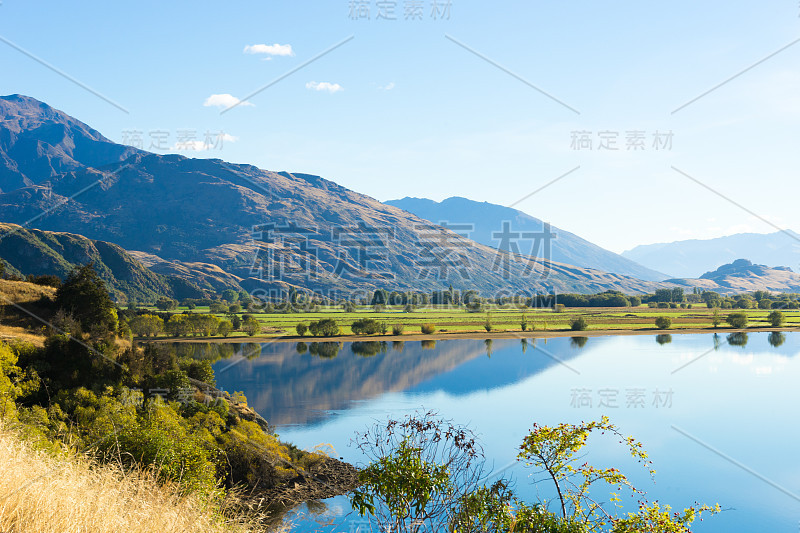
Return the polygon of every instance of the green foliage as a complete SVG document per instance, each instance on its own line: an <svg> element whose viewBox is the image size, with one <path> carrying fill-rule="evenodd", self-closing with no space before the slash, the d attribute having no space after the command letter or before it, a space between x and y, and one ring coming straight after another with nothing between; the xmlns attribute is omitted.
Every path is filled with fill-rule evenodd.
<svg viewBox="0 0 800 533"><path fill-rule="evenodd" d="M351 330L353 334L358 335L372 335L376 334L380 331L380 327L379 322L373 319L365 318L354 321L351 326Z"/></svg>
<svg viewBox="0 0 800 533"><path fill-rule="evenodd" d="M468 495L479 488L484 461L483 452L473 433L465 428L440 419L433 412L411 415L402 420L390 420L385 424L378 424L356 437L356 445L372 462L359 473L360 487L351 494L351 505L362 515L375 515L382 530L399 531L446 531L459 511L453 502L464 501Z"/></svg>
<svg viewBox="0 0 800 533"><path fill-rule="evenodd" d="M162 297L156 301L156 307L160 310L165 311L177 309L178 305L177 301L170 298Z"/></svg>
<svg viewBox="0 0 800 533"><path fill-rule="evenodd" d="M491 332L493 328L490 315L487 313L485 322L484 327L487 332Z"/></svg>
<svg viewBox="0 0 800 533"><path fill-rule="evenodd" d="M564 304L555 304L554 308L553 309L555 313L563 313L566 307Z"/></svg>
<svg viewBox="0 0 800 533"><path fill-rule="evenodd" d="M588 329L588 323L584 317L578 317L570 321L570 326L571 330L576 331L582 331Z"/></svg>
<svg viewBox="0 0 800 533"><path fill-rule="evenodd" d="M528 327L528 323L527 318L525 314L522 315L521 324L521 331L527 331Z"/></svg>
<svg viewBox="0 0 800 533"><path fill-rule="evenodd" d="M774 310L767 316L767 320L769 321L771 326L776 327L780 327L783 323L785 319L785 315L780 311Z"/></svg>
<svg viewBox="0 0 800 533"><path fill-rule="evenodd" d="M295 328L298 335L298 336L303 337L307 331L308 330L308 326L304 323L298 323Z"/></svg>
<svg viewBox="0 0 800 533"><path fill-rule="evenodd" d="M310 322L309 330L313 336L333 337L339 335L340 331L339 327L333 319L322 319L322 320Z"/></svg>
<svg viewBox="0 0 800 533"><path fill-rule="evenodd" d="M249 336L254 336L261 332L261 323L253 317L249 316L242 321L242 330Z"/></svg>
<svg viewBox="0 0 800 533"><path fill-rule="evenodd" d="M163 319L155 315L149 314L135 316L129 323L130 331L136 336L141 337L147 336L154 337L164 331L165 325Z"/></svg>
<svg viewBox="0 0 800 533"><path fill-rule="evenodd" d="M82 330L88 332L97 331L101 333L112 333L117 331L118 319L114 304L109 296L104 282L95 271L92 262L72 271L63 284L56 292L55 304L57 308L63 309L74 317L80 323Z"/></svg>
<svg viewBox="0 0 800 533"><path fill-rule="evenodd" d="M239 300L239 293L232 289L227 289L222 292L221 297L222 300L230 304L233 304Z"/></svg>
<svg viewBox="0 0 800 533"><path fill-rule="evenodd" d="M738 312L734 313L730 313L726 318L726 321L731 327L739 329L746 327L748 322L748 317L745 313Z"/></svg>
<svg viewBox="0 0 800 533"><path fill-rule="evenodd" d="M219 301L215 301L209 304L209 309L210 313L220 314L229 312L229 305L223 302Z"/></svg>
<svg viewBox="0 0 800 533"><path fill-rule="evenodd" d="M655 322L656 327L660 329L668 329L672 326L672 321L670 317L662 316L658 316L660 317L656 317Z"/></svg>
<svg viewBox="0 0 800 533"><path fill-rule="evenodd" d="M395 336L399 336L403 334L405 327L403 324L394 324L392 327L392 334Z"/></svg>
<svg viewBox="0 0 800 533"><path fill-rule="evenodd" d="M233 330L233 325L231 321L227 320L220 320L217 326L217 331L220 335L224 337L228 337Z"/></svg>

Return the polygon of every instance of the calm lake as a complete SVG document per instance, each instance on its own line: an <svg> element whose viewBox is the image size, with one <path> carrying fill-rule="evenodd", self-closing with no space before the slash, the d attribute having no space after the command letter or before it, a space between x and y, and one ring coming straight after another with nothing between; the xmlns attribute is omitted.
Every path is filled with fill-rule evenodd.
<svg viewBox="0 0 800 533"><path fill-rule="evenodd" d="M251 406L277 427L280 438L307 449L324 442L334 447L336 455L356 465L364 460L350 442L355 433L378 421L431 409L456 422L465 424L479 434L490 465L515 481L517 493L530 503L551 493L546 483L532 484L531 471L513 463L517 447L534 422L552 425L562 422L575 423L608 415L624 432L644 442L657 471L655 482L627 457L624 449L609 440L590 438L587 460L599 466L620 466L651 499L680 508L697 502L722 505L724 512L696 524L695 532L770 531L797 532L800 521L800 479L798 407L800 403L800 334L749 333L747 337L719 335L630 336L534 340L447 340L438 342L307 344L178 345L182 351L193 350L197 357L215 357L221 348L225 358L214 363L219 388L244 391ZM296 512L297 531L356 531L361 521L352 515L346 497L338 497ZM623 497L625 510L635 511L636 500Z"/></svg>

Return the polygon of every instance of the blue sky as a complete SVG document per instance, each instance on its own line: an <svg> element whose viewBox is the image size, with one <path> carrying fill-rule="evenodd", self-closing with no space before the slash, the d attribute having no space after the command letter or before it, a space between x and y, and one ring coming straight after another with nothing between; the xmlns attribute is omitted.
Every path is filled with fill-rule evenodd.
<svg viewBox="0 0 800 533"><path fill-rule="evenodd" d="M743 231L773 232L776 226L800 231L800 210L796 209L800 97L800 6L795 0L755 2L486 2L451 0L448 16L432 17L433 0L418 1L422 18L404 18L415 2L393 1L396 20L378 19L380 0L367 1L370 18L353 19L350 0L274 2L73 2L2 0L0 7L0 94L21 93L36 97L84 121L118 143L128 141L137 130L147 150L159 131L167 134L165 149L194 157L215 157L269 169L317 174L382 201L411 195L439 200L456 195L515 207L619 253L638 244L720 236ZM9 45L21 48L123 108L125 112ZM226 113L217 105L250 95L293 70L297 70ZM656 133L672 132L672 147L653 148ZM575 131L592 142L592 149L573 149ZM215 141L224 132L223 145L202 149L207 131ZM602 139L616 139L617 151L598 148ZM729 82L683 108L677 109L733 76ZM577 167L581 167L524 200L519 200ZM311 59L347 39L342 45L303 67ZM436 0L440 11L449 3Z"/></svg>

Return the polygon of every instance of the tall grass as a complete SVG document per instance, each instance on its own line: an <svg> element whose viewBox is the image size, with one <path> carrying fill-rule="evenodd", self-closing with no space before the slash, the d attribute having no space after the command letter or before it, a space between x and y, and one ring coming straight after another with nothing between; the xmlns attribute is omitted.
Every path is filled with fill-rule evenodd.
<svg viewBox="0 0 800 533"><path fill-rule="evenodd" d="M190 496L180 496L177 486L158 485L153 477L146 474L125 472L111 465L98 465L80 455L54 457L44 452L36 450L7 427L0 424L0 531L17 533L104 532L201 532L206 533L227 531L244 532L253 530L242 523L223 518L219 505L212 501Z"/></svg>

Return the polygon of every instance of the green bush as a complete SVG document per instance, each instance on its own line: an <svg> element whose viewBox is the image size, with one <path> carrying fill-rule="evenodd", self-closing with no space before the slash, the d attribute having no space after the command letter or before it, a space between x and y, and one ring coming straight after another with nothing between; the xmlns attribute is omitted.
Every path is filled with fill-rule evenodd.
<svg viewBox="0 0 800 533"><path fill-rule="evenodd" d="M321 320L312 322L309 326L309 330L313 336L317 336L330 337L339 335L340 330L336 323L333 319L323 319Z"/></svg>
<svg viewBox="0 0 800 533"><path fill-rule="evenodd" d="M352 323L351 328L352 333L356 335L372 335L377 334L380 330L380 324L376 320L368 318L364 318L355 321Z"/></svg>
<svg viewBox="0 0 800 533"><path fill-rule="evenodd" d="M661 309L665 309L670 307L670 304L666 302L658 302L657 304L657 308Z"/></svg>
<svg viewBox="0 0 800 533"><path fill-rule="evenodd" d="M588 323L584 317L579 317L570 321L570 326L571 330L576 331L582 331L588 329Z"/></svg>
<svg viewBox="0 0 800 533"><path fill-rule="evenodd" d="M746 314L739 312L731 313L726 317L726 321L731 327L736 328L744 328L747 326L748 318Z"/></svg>
<svg viewBox="0 0 800 533"><path fill-rule="evenodd" d="M672 321L670 317L660 316L655 319L655 324L657 328L662 329L668 329L671 327Z"/></svg>
<svg viewBox="0 0 800 533"><path fill-rule="evenodd" d="M298 335L302 337L303 336L304 336L308 328L308 326L304 323L298 323L295 328Z"/></svg>
<svg viewBox="0 0 800 533"><path fill-rule="evenodd" d="M402 335L404 331L404 325L402 324L396 324L392 326L392 334L396 336Z"/></svg>
<svg viewBox="0 0 800 533"><path fill-rule="evenodd" d="M779 327L784 323L785 318L784 314L780 311L774 310L767 316L767 320L769 321L771 326L775 327Z"/></svg>
<svg viewBox="0 0 800 533"><path fill-rule="evenodd" d="M559 313L565 312L564 311L566 306L563 304L555 304L554 308L554 312Z"/></svg>
<svg viewBox="0 0 800 533"><path fill-rule="evenodd" d="M420 326L421 333L426 334L431 334L435 333L437 327L433 324L424 324Z"/></svg>

